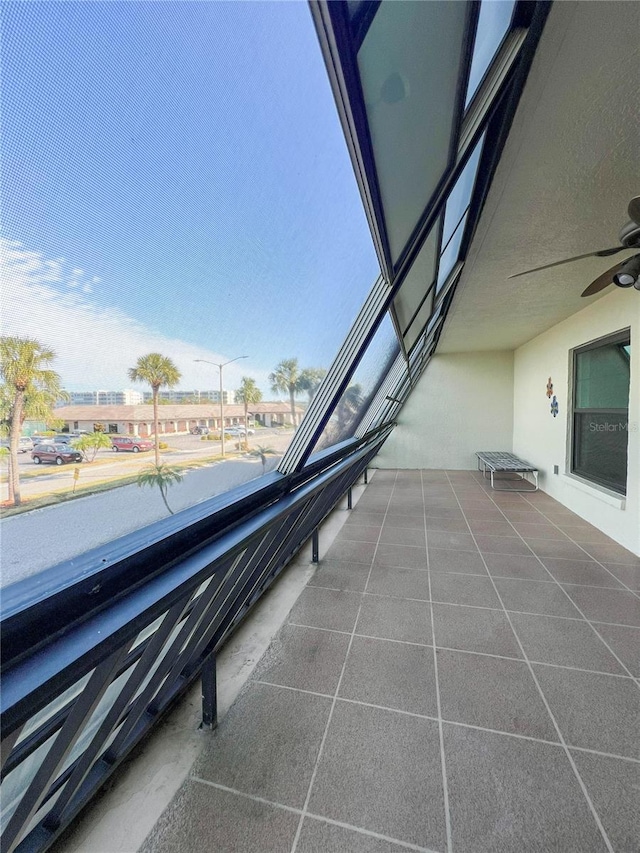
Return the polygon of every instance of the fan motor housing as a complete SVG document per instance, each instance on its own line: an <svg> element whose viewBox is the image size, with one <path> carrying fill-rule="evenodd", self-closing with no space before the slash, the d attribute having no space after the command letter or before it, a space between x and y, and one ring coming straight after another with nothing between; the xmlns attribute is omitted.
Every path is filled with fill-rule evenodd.
<svg viewBox="0 0 640 853"><path fill-rule="evenodd" d="M619 236L621 244L627 248L640 248L640 225L630 220L622 229Z"/></svg>

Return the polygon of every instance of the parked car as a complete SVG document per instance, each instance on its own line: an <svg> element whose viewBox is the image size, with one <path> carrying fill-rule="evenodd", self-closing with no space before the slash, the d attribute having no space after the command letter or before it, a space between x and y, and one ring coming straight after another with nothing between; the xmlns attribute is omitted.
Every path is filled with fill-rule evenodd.
<svg viewBox="0 0 640 853"><path fill-rule="evenodd" d="M59 466L65 463L82 461L82 454L64 443L45 443L36 445L31 453L34 464L39 464L43 462L53 462Z"/></svg>
<svg viewBox="0 0 640 853"><path fill-rule="evenodd" d="M194 426L191 430L191 434L196 435L210 435L210 429L205 426Z"/></svg>
<svg viewBox="0 0 640 853"><path fill-rule="evenodd" d="M31 437L25 436L20 436L19 438L18 451L24 453L25 453L33 449L34 444ZM10 447L10 438L7 437L0 440L0 446L8 448Z"/></svg>
<svg viewBox="0 0 640 853"><path fill-rule="evenodd" d="M225 428L224 432L226 436L244 437L248 435L253 435L255 431L251 428L247 429L243 426L236 426Z"/></svg>
<svg viewBox="0 0 640 853"><path fill-rule="evenodd" d="M113 452L125 451L137 453L152 450L154 447L154 442L137 436L110 436L112 445Z"/></svg>

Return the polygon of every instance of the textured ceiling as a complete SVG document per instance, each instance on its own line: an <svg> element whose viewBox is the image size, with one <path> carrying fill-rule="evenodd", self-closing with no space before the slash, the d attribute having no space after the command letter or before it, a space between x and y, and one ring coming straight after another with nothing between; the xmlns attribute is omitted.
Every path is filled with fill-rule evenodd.
<svg viewBox="0 0 640 853"><path fill-rule="evenodd" d="M439 347L440 352L513 349L601 297L580 298L580 293L598 275L634 252L622 253L612 258L592 258L511 280L509 275L571 256L618 245L618 232L627 220L626 207L631 196L640 194L640 137L638 123L640 81L638 37L640 30L640 3L614 2L558 2L553 5L465 265Z"/></svg>

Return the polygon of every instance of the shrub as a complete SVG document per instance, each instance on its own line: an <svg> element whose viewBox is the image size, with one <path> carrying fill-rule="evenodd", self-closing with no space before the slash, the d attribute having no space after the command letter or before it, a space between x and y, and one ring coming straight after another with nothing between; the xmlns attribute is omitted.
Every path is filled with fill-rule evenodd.
<svg viewBox="0 0 640 853"><path fill-rule="evenodd" d="M160 441L158 446L160 450L164 450L168 449L169 446L168 443L164 442L165 441Z"/></svg>

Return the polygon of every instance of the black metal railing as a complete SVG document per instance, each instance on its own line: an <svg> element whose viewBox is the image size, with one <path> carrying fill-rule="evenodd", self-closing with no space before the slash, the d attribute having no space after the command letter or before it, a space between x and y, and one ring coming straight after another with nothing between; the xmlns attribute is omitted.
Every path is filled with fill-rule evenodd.
<svg viewBox="0 0 640 853"><path fill-rule="evenodd" d="M98 790L139 741L198 676L203 680L203 724L210 728L216 724L215 658L220 647L254 604L366 469L393 426L387 425L362 439L347 441L313 457L303 471L292 475L272 474L93 551L7 589L2 608L3 654L1 714L4 829L1 836L3 853L45 851Z"/></svg>

